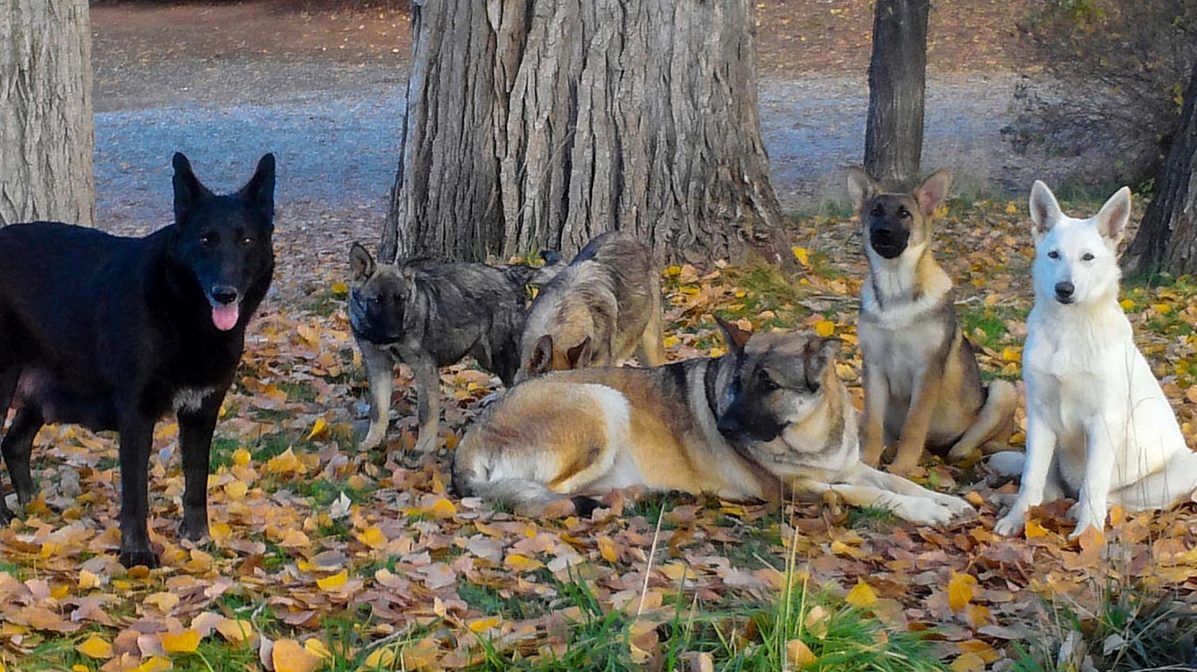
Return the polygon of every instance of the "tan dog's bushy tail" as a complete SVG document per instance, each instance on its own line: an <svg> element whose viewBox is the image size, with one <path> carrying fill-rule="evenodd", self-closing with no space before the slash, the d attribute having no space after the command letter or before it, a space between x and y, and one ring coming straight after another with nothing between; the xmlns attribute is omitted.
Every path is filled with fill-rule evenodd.
<svg viewBox="0 0 1197 672"><path fill-rule="evenodd" d="M571 496L552 491L543 483L534 479L500 475L489 452L483 447L477 433L470 432L457 448L452 468L451 488L458 497L479 497L502 505L523 515L536 516L552 504L567 500L572 501L577 515L587 516L600 505L598 501L586 496L578 495Z"/></svg>

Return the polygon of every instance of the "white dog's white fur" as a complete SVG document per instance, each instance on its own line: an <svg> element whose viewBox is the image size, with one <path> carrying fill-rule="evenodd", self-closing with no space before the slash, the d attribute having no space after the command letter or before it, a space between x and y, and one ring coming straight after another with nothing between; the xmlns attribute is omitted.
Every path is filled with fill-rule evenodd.
<svg viewBox="0 0 1197 672"><path fill-rule="evenodd" d="M1030 207L1036 253L1032 268L1035 297L1022 358L1027 400L1027 446L1020 489L1009 512L994 526L997 533L1008 536L1023 531L1028 507L1067 495L1078 499L1068 515L1077 522L1071 538L1076 538L1091 526L1103 531L1109 505L1116 504L1129 511L1170 507L1190 497L1197 488L1197 453L1188 450L1174 414L1144 356L1134 344L1131 326L1118 302L1120 272L1115 252L1131 214L1131 194L1126 186L1113 195L1095 216L1080 220L1064 215L1050 189L1038 180L1031 190Z"/></svg>

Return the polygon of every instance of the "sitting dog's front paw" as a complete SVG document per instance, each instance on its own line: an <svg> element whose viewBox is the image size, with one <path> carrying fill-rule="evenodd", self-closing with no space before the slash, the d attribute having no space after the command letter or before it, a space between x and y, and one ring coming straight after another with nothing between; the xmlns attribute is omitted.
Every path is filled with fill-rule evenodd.
<svg viewBox="0 0 1197 672"><path fill-rule="evenodd" d="M997 521L994 527L994 532L999 535L1004 536L1014 536L1020 534L1024 531L1026 511L1019 507L1015 507L1002 518Z"/></svg>
<svg viewBox="0 0 1197 672"><path fill-rule="evenodd" d="M159 567L159 558L154 552L148 549L122 549L120 553L120 561L123 566L127 568L132 568L138 566L144 566L151 569Z"/></svg>
<svg viewBox="0 0 1197 672"><path fill-rule="evenodd" d="M179 533L181 537L188 540L197 542L205 538L209 532L206 516L202 517L189 518L185 516L179 527Z"/></svg>

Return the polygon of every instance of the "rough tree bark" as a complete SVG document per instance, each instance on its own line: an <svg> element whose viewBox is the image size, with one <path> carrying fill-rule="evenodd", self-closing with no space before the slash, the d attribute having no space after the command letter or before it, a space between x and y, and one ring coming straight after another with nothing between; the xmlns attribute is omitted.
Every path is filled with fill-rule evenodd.
<svg viewBox="0 0 1197 672"><path fill-rule="evenodd" d="M871 59L869 69L869 98L864 161L866 170L875 178L894 187L910 185L919 177L923 139L927 32L930 7L930 0L876 0Z"/></svg>
<svg viewBox="0 0 1197 672"><path fill-rule="evenodd" d="M52 220L88 225L94 224L94 209L92 83L90 59L91 43L88 0L8 0L0 9L0 224L37 220Z"/></svg>
<svg viewBox="0 0 1197 672"><path fill-rule="evenodd" d="M1124 266L1129 273L1153 273L1165 271L1175 274L1197 274L1197 65L1195 63L1186 94L1180 122L1161 173L1156 181L1156 193L1148 207L1138 232L1124 258Z"/></svg>
<svg viewBox="0 0 1197 672"><path fill-rule="evenodd" d="M617 229L634 231L660 258L705 260L736 256L748 246L772 261L784 260L780 210L769 176L757 110L753 3L749 0L686 1L660 0L443 0L436 2L412 1L414 41L403 147L380 252L383 259L430 254L472 259L552 248L572 253L597 233Z"/></svg>

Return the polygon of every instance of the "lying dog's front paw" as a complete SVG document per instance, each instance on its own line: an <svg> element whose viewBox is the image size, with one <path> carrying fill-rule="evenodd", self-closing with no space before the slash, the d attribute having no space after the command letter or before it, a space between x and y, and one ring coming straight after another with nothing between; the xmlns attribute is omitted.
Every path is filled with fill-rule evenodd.
<svg viewBox="0 0 1197 672"><path fill-rule="evenodd" d="M894 511L896 515L905 520L920 525L935 525L944 524L951 521L954 516L953 512L947 507L942 505L936 501L928 498L917 498L906 502Z"/></svg>
<svg viewBox="0 0 1197 672"><path fill-rule="evenodd" d="M976 515L976 509L968 502L962 498L946 495L942 495L936 499L938 504L946 508L952 513L953 517L962 517L968 515Z"/></svg>
<svg viewBox="0 0 1197 672"><path fill-rule="evenodd" d="M120 553L120 561L123 566L127 568L132 568L138 566L144 566L151 569L156 569L159 565L159 558L154 552L148 549L122 549Z"/></svg>

